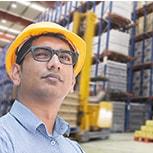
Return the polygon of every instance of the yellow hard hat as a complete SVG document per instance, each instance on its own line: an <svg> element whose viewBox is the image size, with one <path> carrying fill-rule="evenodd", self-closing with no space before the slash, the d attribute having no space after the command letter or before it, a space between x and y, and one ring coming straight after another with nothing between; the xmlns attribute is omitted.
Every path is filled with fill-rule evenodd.
<svg viewBox="0 0 153 153"><path fill-rule="evenodd" d="M59 33L63 34L70 43L71 43L75 50L79 55L78 60L74 68L74 73L76 77L81 70L85 60L86 52L86 45L84 40L79 37L79 36L63 27L58 24L51 22L36 22L38 23L34 23L26 27L16 38L12 43L8 49L6 56L6 69L9 76L10 76L10 71L13 64L15 63L16 57L15 53L18 47L22 45L27 40L32 36L34 36L50 32L53 33Z"/></svg>

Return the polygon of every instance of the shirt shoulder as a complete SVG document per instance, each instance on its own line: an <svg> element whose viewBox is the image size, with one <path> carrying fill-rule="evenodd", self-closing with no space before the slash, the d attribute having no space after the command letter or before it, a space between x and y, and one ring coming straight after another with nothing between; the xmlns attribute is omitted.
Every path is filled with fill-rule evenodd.
<svg viewBox="0 0 153 153"><path fill-rule="evenodd" d="M68 138L67 137L67 141L71 142L70 143L75 149L78 153L86 153L84 151L78 142L70 139Z"/></svg>
<svg viewBox="0 0 153 153"><path fill-rule="evenodd" d="M12 126L11 128L11 119L12 121L11 117L9 113L7 113L7 114L1 117L0 120L0 153L9 152L13 153L13 149L14 151L12 143L11 133L13 133L13 129L14 130Z"/></svg>

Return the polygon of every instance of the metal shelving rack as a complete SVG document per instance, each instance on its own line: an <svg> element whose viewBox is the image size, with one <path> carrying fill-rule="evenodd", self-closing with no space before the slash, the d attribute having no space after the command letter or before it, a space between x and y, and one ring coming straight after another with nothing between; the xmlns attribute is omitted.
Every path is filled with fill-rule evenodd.
<svg viewBox="0 0 153 153"><path fill-rule="evenodd" d="M74 12L78 11L79 12L84 13L88 11L86 10L89 10L93 12L96 12L98 7L96 6L99 5L100 5L100 14L98 17L98 21L96 24L96 30L95 35L98 35L98 45L97 49L96 56L95 60L92 61L96 63L95 73L94 76L97 77L98 73L99 62L104 60L107 61L108 59L112 59L112 61L115 56L116 60L119 56L119 61L122 60L122 62L127 62L129 58L129 57L123 55L119 55L116 53L112 53L109 49L109 42L110 30L114 28L124 32L128 30L130 27L131 22L130 21L126 19L113 14L112 15L112 11L113 1L109 2L109 12L106 18L104 18L105 9L104 11L105 3L107 2L94 2L88 1L83 3L79 2L75 2L75 6L74 7L74 3L70 2L69 6L68 3L64 4L65 6L64 11L62 6L61 8L61 3L57 2L56 3L56 9L52 10L53 11L49 10L48 11L45 16L45 18L40 17L39 19L42 21L43 20L52 21L56 22L65 27L71 30L70 24L74 21L72 21ZM101 50L100 45L101 41L101 37L104 32L108 33L107 34L106 39L106 49L103 54L102 56L100 53ZM101 83L104 90L109 90L107 89L106 88L106 81L102 81ZM104 77L106 74L107 66L105 63L104 70ZM94 87L94 94L95 96L97 92L96 85ZM67 13L68 8L70 7L68 15ZM119 95L117 96L121 98L121 96ZM50 11L52 12L50 15Z"/></svg>
<svg viewBox="0 0 153 153"><path fill-rule="evenodd" d="M129 29L130 21L128 19L122 18L122 17L112 13L112 9L113 3L111 0L109 3L109 12L107 16L104 20L104 7L106 2L102 2L101 5L101 11L100 20L98 28L98 46L97 50L96 57L94 60L95 65L96 63L95 72L95 76L96 78L98 74L98 70L99 62L104 61L106 63L108 59L110 59L114 60L113 56L115 56L116 60L119 56L122 57L118 59L119 63L122 59L122 62L127 62L129 57L125 56L121 54L115 53L110 50L109 49L109 44L110 30L114 28L120 31L124 31L124 32ZM105 31L107 33L106 38L106 47L104 52L102 53L104 54L100 54L101 47L100 44L102 35ZM102 84L102 87L104 90L108 90L106 88L106 83L105 80ZM107 65L105 64L104 67L104 76L106 75ZM96 87L94 87L94 94L96 94Z"/></svg>
<svg viewBox="0 0 153 153"><path fill-rule="evenodd" d="M85 13L89 10L93 12L96 12L98 7L97 7L99 4L101 11L100 9L100 14L98 17L98 21L95 26L95 33L98 37L98 45L97 49L96 56L97 57L93 58L93 63L95 62L96 65L95 72L94 76L97 77L98 76L98 72L99 62L104 61L106 62L109 59L125 63L129 63L128 76L128 84L127 93L126 93L122 95L116 95L118 96L114 98L118 100L126 101L126 115L125 113L126 121L126 125L125 129L128 130L129 126L129 121L130 105L132 101L132 82L133 74L134 52L134 47L135 41L138 37L135 37L136 33L136 27L131 24L131 21L123 17L121 17L112 13L112 9L114 1L110 1L109 4L109 12L105 18L104 19L104 14L105 1L100 2L100 1L93 1L80 2L76 1L76 2L71 1L64 4L62 4L62 2L57 1L56 4L56 8L52 9L54 8L48 9L45 13L40 15L38 19L33 22L44 21L50 21L58 23L63 26L70 30L72 30L73 18L74 12L78 11L79 12ZM110 30L112 29L116 29L123 32L127 32L127 31L132 28L131 47L131 51L129 56L122 55L117 53L113 53L113 52L109 50L109 44ZM106 38L106 50L102 53L104 54L100 54L101 48L100 44L101 42L101 37L104 32L106 32L107 33ZM137 2L134 2L133 15L133 21L135 24L138 17L138 13L136 9L137 7ZM152 90L150 87L150 95L148 101L148 103L149 109L152 105ZM105 91L106 89L106 82L102 81L102 87ZM151 75L152 75L153 70L152 66L153 60L153 56L152 59L150 71ZM107 66L105 63L104 70L104 77L106 74ZM94 87L94 94L96 95L97 92L96 85ZM148 113L149 119L151 116L151 110L150 109ZM152 83L152 79L150 79L150 83ZM151 33L147 33L148 36L148 34L153 34ZM153 37L152 36L152 40L153 42ZM153 43L152 44L152 49L153 47ZM139 36L142 37L144 36Z"/></svg>
<svg viewBox="0 0 153 153"><path fill-rule="evenodd" d="M109 50L109 44L110 30L113 29L113 28L123 32L128 32L129 29L133 26L131 22L131 21L125 18L112 13L113 2L110 2L109 7L109 11L108 15L105 19L103 18L104 14L104 10L105 2L102 2L101 5L101 15L99 20L100 20L98 28L98 47L96 57L94 60L95 65L96 63L95 72L95 77L99 76L98 75L98 72L99 62L104 61L105 61L104 69L104 73L103 75L105 76L107 72L107 67L106 63L108 59L114 60L114 56L115 57L115 61L120 62L126 63L129 61L130 57L120 54L112 52L113 51ZM104 32L106 32L107 33L106 38L106 48L102 55L100 53L101 48L100 47L101 37ZM117 101L126 101L127 95L129 94L125 93L122 93L117 95ZM106 81L103 81L102 84L102 89L106 90L110 90L106 87ZM95 96L97 92L96 85L94 87L94 94ZM114 100L114 97L111 97L110 100Z"/></svg>
<svg viewBox="0 0 153 153"><path fill-rule="evenodd" d="M129 121L130 109L130 105L137 101L139 101L140 104L147 104L147 110L148 112L147 119L152 119L152 106L153 94L152 87L153 79L152 81L153 71L153 31L147 31L146 27L147 21L146 22L147 14L153 12L153 3L145 4L140 8L137 8L137 1L135 1L134 4L133 12L132 17L133 17L133 21L135 24L136 25L132 27L131 39L131 43L130 56L132 57L129 64L128 83L129 81L128 88L128 92L130 96L129 95L127 101L126 120L126 124L125 128L126 130L130 130L129 127ZM133 73L137 71L140 71L140 87L139 96L135 96L133 93L133 87L132 89L133 79ZM141 64L137 65L134 65L135 53L135 43L141 40L142 42L142 48ZM146 69L148 69L150 71L149 84L149 91L148 96L143 96L143 88L144 79L143 81L144 71ZM144 59L145 49L145 44L146 38L150 38L152 39L151 44L151 58L150 62L146 63L145 63ZM136 35L136 27L137 29L136 23L139 18L143 16L144 17L144 21L143 33Z"/></svg>
<svg viewBox="0 0 153 153"><path fill-rule="evenodd" d="M74 2L72 3L72 1L64 4L64 8L60 2L56 2L56 8L53 10L49 10L42 15L38 18L38 21L52 21L58 23L63 26L71 30L70 24L73 22L73 18L74 12L79 11L77 12L83 13L87 12L89 10L93 12L96 12L98 7L97 8L98 4L100 9L100 14L98 14L98 20L95 26L95 35L98 36L98 45L96 53L96 57L94 58L92 62L96 64L94 77L98 77L98 72L99 62L103 61L107 62L108 59L114 60L115 56L115 60L120 62L127 63L130 57L116 53L113 53L113 52L109 50L109 44L110 30L112 29L116 29L123 32L127 32L131 27L131 21L121 16L112 13L112 9L113 5L114 2L110 1L109 3L109 7L107 16L104 19L105 8L104 10L106 2L93 2L89 1L85 2ZM106 46L105 50L102 55L100 52L101 50L101 39L102 35L105 31L107 33L106 38ZM107 91L108 90L106 86L106 81L101 81L101 83L102 89ZM106 75L107 67L106 63L104 66L104 76ZM98 94L97 93L96 84L94 87L94 95ZM123 94L123 99L127 98L127 92ZM118 95L116 96L120 99L118 100L122 99L122 95ZM69 12L68 10L69 7Z"/></svg>
<svg viewBox="0 0 153 153"><path fill-rule="evenodd" d="M12 97L12 92L13 84L9 77L8 76L5 69L5 56L9 45L5 47L1 53L0 58L1 56L0 61L0 116L1 116L8 112L8 111L11 106L12 102L11 95Z"/></svg>

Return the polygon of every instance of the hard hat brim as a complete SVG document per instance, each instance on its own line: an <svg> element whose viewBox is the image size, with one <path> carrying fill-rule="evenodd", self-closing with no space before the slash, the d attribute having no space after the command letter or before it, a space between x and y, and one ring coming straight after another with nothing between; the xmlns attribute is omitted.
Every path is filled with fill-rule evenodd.
<svg viewBox="0 0 153 153"><path fill-rule="evenodd" d="M18 47L20 46L27 40L32 36L34 36L50 32L53 33L60 33L64 35L68 41L72 44L75 49L75 51L79 53L78 61L77 62L74 68L74 73L76 77L81 70L84 64L86 53L86 45L84 40L79 37L79 36L74 33L55 23L49 22L39 22L30 25L23 30L16 38L12 43L8 49L6 56L6 69L9 76L10 76L10 73L12 65L15 63L16 58L15 53Z"/></svg>

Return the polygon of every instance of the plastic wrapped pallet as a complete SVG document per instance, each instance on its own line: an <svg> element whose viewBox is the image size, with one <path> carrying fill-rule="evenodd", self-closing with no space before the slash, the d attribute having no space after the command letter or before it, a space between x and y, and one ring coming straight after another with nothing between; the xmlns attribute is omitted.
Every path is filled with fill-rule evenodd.
<svg viewBox="0 0 153 153"><path fill-rule="evenodd" d="M122 54L128 56L129 46L130 35L127 33L122 32L115 30L111 29L113 30L110 30L109 41L108 46L108 50ZM106 50L107 34L109 33L105 33L102 35L101 42L101 48L102 52Z"/></svg>
<svg viewBox="0 0 153 153"><path fill-rule="evenodd" d="M98 51L98 47L100 47L98 43L99 36L96 36L94 37L93 38L92 51L92 56L95 56L96 55ZM101 52L100 53L101 55Z"/></svg>
<svg viewBox="0 0 153 153"><path fill-rule="evenodd" d="M110 90L114 91L127 92L127 64L113 61L109 60L107 60L106 67L107 65L106 72L104 72L104 68L105 64L104 62L99 63L98 68L98 75L104 75L104 74L108 77L109 81L107 82L106 83L106 88L109 87L109 91ZM90 76L93 77L95 76L95 71L96 65L92 65L91 67L91 71Z"/></svg>
<svg viewBox="0 0 153 153"><path fill-rule="evenodd" d="M121 1L113 1L112 4L112 12L110 13L118 15L127 19L131 20L132 6L132 2L130 1L123 1L125 2ZM107 17L107 16L109 12L110 4L111 4L110 1L105 1L104 12L104 18Z"/></svg>
<svg viewBox="0 0 153 153"><path fill-rule="evenodd" d="M93 64L92 66L91 64L90 71L90 75L91 79L93 77L95 77L96 65L97 64ZM103 74L102 71L102 63L99 63L98 67L98 71L97 76L99 76Z"/></svg>
<svg viewBox="0 0 153 153"><path fill-rule="evenodd" d="M124 132L125 118L125 106L126 106L125 102L118 101L114 101L112 102L113 106L113 119L111 131L114 132Z"/></svg>
<svg viewBox="0 0 153 153"><path fill-rule="evenodd" d="M108 60L107 63L106 75L108 76L109 80L109 89L115 91L115 90L117 91L126 92L127 90L127 64L123 63L116 62L114 61ZM103 72L104 74L104 71Z"/></svg>
<svg viewBox="0 0 153 153"><path fill-rule="evenodd" d="M131 103L130 108L129 124L129 129L131 132L139 129L141 125L142 125L146 122L147 118L147 114L148 110L147 104L142 104L136 103L138 104L134 103L136 104Z"/></svg>

